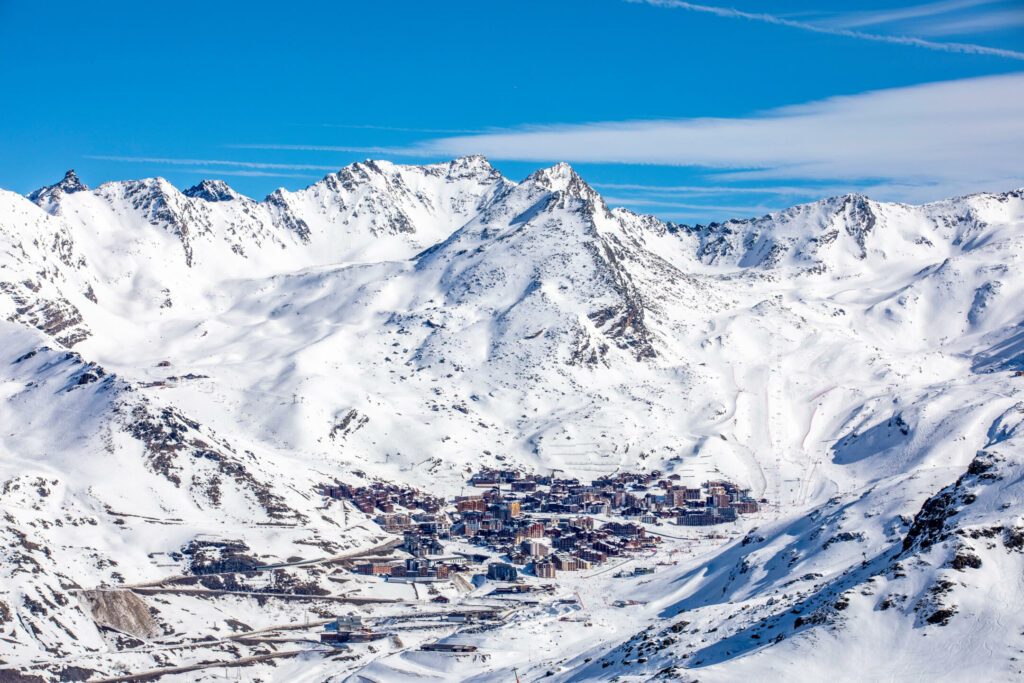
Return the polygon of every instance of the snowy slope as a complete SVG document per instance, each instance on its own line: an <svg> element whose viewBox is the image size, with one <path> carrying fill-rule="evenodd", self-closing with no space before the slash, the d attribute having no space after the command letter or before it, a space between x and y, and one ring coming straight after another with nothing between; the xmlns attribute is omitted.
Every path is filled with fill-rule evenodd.
<svg viewBox="0 0 1024 683"><path fill-rule="evenodd" d="M565 163L511 183L479 156L423 167L369 161L347 167L307 188L254 201L213 180L181 192L160 178L85 187L73 174L27 198L0 191L0 464L3 564L0 574L0 660L45 677L75 665L104 675L192 661L201 655L154 647L156 632L220 635L227 617L173 597L149 598L128 634L112 635L84 589L145 583L189 570L189 544L238 540L263 565L327 557L386 540L366 516L318 496L319 484L379 477L458 494L468 468L505 463L588 478L620 468L660 468L694 478L721 473L773 503L742 537L694 550L644 583L601 578L578 584L594 632L545 611L478 637L482 648L520 638L503 659L453 670L438 657L399 649L350 668L315 657L254 668L266 680L318 680L361 670L375 679L506 680L513 665L530 681L551 672L557 680L647 679L671 667L701 680L777 677L816 681L837 667L860 680L864 659L878 663L868 678L1009 680L1016 676L1022 606L1020 446L1024 352L1024 193L982 194L921 206L885 204L851 194L752 219L686 227L612 208ZM327 590L329 579L310 570L302 579ZM625 597L647 603L624 612L611 604Z"/></svg>

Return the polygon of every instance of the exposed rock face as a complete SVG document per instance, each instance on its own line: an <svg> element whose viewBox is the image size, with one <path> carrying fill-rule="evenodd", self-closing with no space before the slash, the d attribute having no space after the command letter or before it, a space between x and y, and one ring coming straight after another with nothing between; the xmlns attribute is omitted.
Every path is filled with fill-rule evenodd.
<svg viewBox="0 0 1024 683"><path fill-rule="evenodd" d="M148 605L141 597L129 590L112 590L84 590L79 592L80 600L98 626L110 629L142 639L148 639L160 635L160 629L152 617Z"/></svg>
<svg viewBox="0 0 1024 683"><path fill-rule="evenodd" d="M40 295L40 286L29 281L18 283L0 282L0 292L7 295L15 310L7 317L9 321L29 325L53 337L56 342L66 347L70 348L88 338L91 333L78 308L64 297L51 298Z"/></svg>
<svg viewBox="0 0 1024 683"><path fill-rule="evenodd" d="M183 194L188 197L202 199L209 202L231 201L239 197L224 181L216 180L203 180L198 184L183 191Z"/></svg>
<svg viewBox="0 0 1024 683"><path fill-rule="evenodd" d="M79 179L74 170L68 170L65 174L64 178L56 184L40 188L28 195L29 200L46 209L59 203L63 195L90 190L80 179Z"/></svg>
<svg viewBox="0 0 1024 683"><path fill-rule="evenodd" d="M132 397L114 409L123 423L122 429L142 444L147 466L153 471L179 487L185 487L200 506L221 506L224 487L230 483L236 492L243 493L270 518L295 517L297 513L287 507L270 486L253 476L245 462L255 460L252 453L237 454L231 445L211 436L202 434L200 423L187 417L172 407L155 408L145 401L139 402Z"/></svg>

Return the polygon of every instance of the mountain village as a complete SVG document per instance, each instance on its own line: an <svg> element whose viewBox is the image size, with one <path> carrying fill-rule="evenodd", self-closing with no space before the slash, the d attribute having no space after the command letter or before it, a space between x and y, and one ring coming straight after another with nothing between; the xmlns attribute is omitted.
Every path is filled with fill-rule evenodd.
<svg viewBox="0 0 1024 683"><path fill-rule="evenodd" d="M328 498L344 501L370 516L387 533L401 535L402 541L390 552L350 564L351 572L391 582L428 584L432 604L449 605L453 600L437 590L437 584L457 584L470 591L489 585L483 592L489 597L518 598L537 604L539 596L554 596L556 586L538 580L554 580L566 573L588 572L614 561L618 567L634 559L664 555L658 550L682 539L658 531L665 524L686 527L703 527L737 522L738 515L754 515L767 500L754 501L750 493L727 481L707 481L697 486L686 486L679 474L665 475L661 472L618 472L584 484L577 479L527 473L512 469L486 469L471 474L467 484L480 492L457 496L448 502L412 488L376 481L362 488L343 484L324 485L322 493ZM344 618L330 623L320 639L328 643L353 642L384 637L384 633L370 631L359 621ZM473 621L499 618L500 609L446 612L446 618ZM654 567L636 562L628 574L621 572L615 576L641 576L654 573Z"/></svg>

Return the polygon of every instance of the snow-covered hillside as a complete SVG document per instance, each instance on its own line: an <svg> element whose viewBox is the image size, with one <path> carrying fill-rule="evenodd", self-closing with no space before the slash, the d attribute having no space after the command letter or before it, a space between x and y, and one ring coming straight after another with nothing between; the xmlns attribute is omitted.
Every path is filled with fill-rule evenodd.
<svg viewBox="0 0 1024 683"><path fill-rule="evenodd" d="M857 194L831 198L755 219L700 226L677 225L612 207L565 163L537 171L517 184L504 178L480 156L425 167L378 161L353 164L296 193L280 190L257 202L214 180L180 191L161 178L108 183L90 191L74 174L27 197L0 190L0 611L0 665L46 680L91 680L201 661L254 657L245 670L255 680L509 680L514 665L523 680L645 680L677 675L683 680L1014 680L1024 669L1024 431L1024 191L969 196L921 206L879 203ZM722 476L749 488L772 504L718 542L691 543L647 579L572 579L584 617L541 605L473 638L493 659L457 663L395 644L355 659L304 652L284 660L260 659L268 646L226 636L303 619L302 609L232 596L201 602L179 592L97 591L192 575L197 556L233 553L312 593L335 595L327 561L392 541L363 513L320 495L319 485L377 478L458 495L469 469L503 465L589 478L621 469L660 469L694 479ZM222 669L177 674L179 680L212 680Z"/></svg>

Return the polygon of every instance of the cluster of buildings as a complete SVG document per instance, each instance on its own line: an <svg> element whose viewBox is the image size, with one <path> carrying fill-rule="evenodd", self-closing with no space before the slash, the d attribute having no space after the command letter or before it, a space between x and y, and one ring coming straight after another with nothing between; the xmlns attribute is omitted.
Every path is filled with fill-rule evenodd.
<svg viewBox="0 0 1024 683"><path fill-rule="evenodd" d="M359 563L353 566L352 570L356 573L374 576L383 576L393 580L413 582L427 582L448 580L454 573L467 571L469 567L464 563L431 559L423 557L415 557L400 561L376 561Z"/></svg>
<svg viewBox="0 0 1024 683"><path fill-rule="evenodd" d="M621 472L594 479L588 484L575 479L525 473L514 470L484 470L473 474L468 483L483 490L480 494L456 497L450 535L469 539L507 557L509 565L522 565L541 578L554 578L558 572L585 570L615 557L657 547L661 537L647 533L646 525L658 525L667 520L692 527L735 521L738 515L757 512L760 504L748 492L727 481L709 481L697 486L684 485L679 474L665 476L660 472ZM600 523L597 518L614 519Z"/></svg>
<svg viewBox="0 0 1024 683"><path fill-rule="evenodd" d="M359 615L345 615L337 618L325 626L324 630L320 635L320 642L331 645L367 642L388 637L394 634L372 630Z"/></svg>
<svg viewBox="0 0 1024 683"><path fill-rule="evenodd" d="M443 498L432 496L414 488L374 480L369 486L357 487L342 483L331 484L323 486L322 494L331 498L349 501L358 509L366 514L373 514L377 511L390 514L399 508L407 510L420 510L426 512L435 512L441 510L445 502Z"/></svg>
<svg viewBox="0 0 1024 683"><path fill-rule="evenodd" d="M543 578L555 578L559 572L586 570L619 556L655 549L662 540L657 534L649 534L645 525L659 525L667 521L688 526L704 526L735 521L738 515L757 512L760 504L746 491L727 481L709 481L697 486L684 485L679 474L664 476L660 471L615 473L584 483L574 478L559 478L510 470L484 470L473 474L468 482L480 492L456 497L450 504L414 489L383 483L357 488L343 485L327 486L327 495L349 500L387 531L404 536L400 548L413 557L403 562L367 562L354 567L355 572L411 581L438 581L468 569L466 562L444 561L445 540L460 540L486 549L489 553L465 557L469 563L492 561L496 553L504 561L489 564L487 578L500 581L515 581L522 570Z"/></svg>
<svg viewBox="0 0 1024 683"><path fill-rule="evenodd" d="M680 509L677 515L676 522L681 525L692 526L704 526L736 521L738 514L751 514L759 511L759 502L751 497L749 490L741 489L731 482L722 480L705 482L700 490L699 496L692 493L693 489L687 489L687 495L691 496L693 501Z"/></svg>
<svg viewBox="0 0 1024 683"><path fill-rule="evenodd" d="M514 470L485 470L471 476L470 485L496 491L508 507L517 502L519 510L526 512L578 515L601 515L634 519L644 524L658 524L665 520L687 525L703 525L735 521L738 514L749 514L759 511L759 502L752 498L749 491L724 480L705 482L698 486L683 485L680 474L663 475L659 470L648 472L620 472L595 479L587 485L576 479L560 479L542 475L524 474Z"/></svg>

